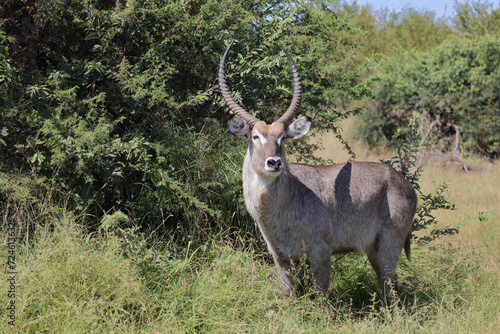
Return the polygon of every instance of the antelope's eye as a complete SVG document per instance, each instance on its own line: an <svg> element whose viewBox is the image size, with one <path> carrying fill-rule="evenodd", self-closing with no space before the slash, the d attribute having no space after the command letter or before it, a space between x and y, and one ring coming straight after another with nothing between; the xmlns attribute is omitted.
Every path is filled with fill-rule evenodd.
<svg viewBox="0 0 500 334"><path fill-rule="evenodd" d="M255 140L257 140L261 138L257 135L254 135L253 138Z"/></svg>

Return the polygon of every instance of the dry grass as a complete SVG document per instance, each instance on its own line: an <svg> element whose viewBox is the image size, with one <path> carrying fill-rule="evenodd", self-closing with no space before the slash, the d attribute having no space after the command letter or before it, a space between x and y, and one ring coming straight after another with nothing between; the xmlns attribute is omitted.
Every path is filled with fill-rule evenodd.
<svg viewBox="0 0 500 334"><path fill-rule="evenodd" d="M480 249L483 254L484 268L491 269L496 268L497 274L500 267L500 227L499 223L500 217L500 165L498 161L492 163L485 161L480 162L476 160L468 173L455 165L429 164L425 167L422 179L422 187L425 192L432 192L441 182L449 182L448 198L450 202L456 204L456 210L437 212L436 216L441 225L459 226L459 234L450 238L456 247L463 248Z"/></svg>

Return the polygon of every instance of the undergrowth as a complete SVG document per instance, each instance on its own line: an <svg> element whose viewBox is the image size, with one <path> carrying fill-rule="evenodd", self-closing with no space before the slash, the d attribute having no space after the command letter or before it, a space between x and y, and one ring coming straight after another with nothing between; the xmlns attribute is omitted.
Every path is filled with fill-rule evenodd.
<svg viewBox="0 0 500 334"><path fill-rule="evenodd" d="M318 296L306 288L304 294L295 298L283 298L278 288L273 266L262 260L255 252L230 247L214 240L204 245L177 253L169 245L158 240L148 240L147 236L126 239L111 231L89 235L78 221L82 218L63 211L52 212L49 226L36 225L31 241L18 246L16 307L17 317L14 327L8 325L5 307L0 312L0 331L25 333L44 332L232 332L279 332L302 333L325 332L357 332L372 333L380 331L403 332L418 330L435 331L443 329L458 329L464 319L477 312L494 324L498 322L494 305L499 293L489 294L485 287L493 288L499 279L492 274L486 275L480 270L482 252L469 249L458 250L441 238L417 248L412 265L405 261L400 265L401 301L397 307L389 309L380 306L376 298L377 279L362 256L347 256L334 261L332 278L334 299ZM476 286L476 281L485 281L481 286ZM145 244L156 244L152 248Z"/></svg>

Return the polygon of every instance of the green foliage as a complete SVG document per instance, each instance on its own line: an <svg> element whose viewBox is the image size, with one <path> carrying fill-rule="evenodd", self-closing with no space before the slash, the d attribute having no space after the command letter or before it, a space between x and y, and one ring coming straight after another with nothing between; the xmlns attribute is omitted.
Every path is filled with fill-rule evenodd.
<svg viewBox="0 0 500 334"><path fill-rule="evenodd" d="M429 148L445 151L453 151L483 154L493 158L500 154L500 132L499 128L500 90L500 36L486 35L475 40L465 39L450 40L426 52L407 52L387 60L380 72L380 83L375 90L379 98L369 106L362 131L368 134L366 139L370 143L377 143L383 138L389 138L399 129L404 128L413 115L418 114L421 120L420 127L426 144Z"/></svg>
<svg viewBox="0 0 500 334"><path fill-rule="evenodd" d="M422 10L411 7L405 7L398 11L389 11L388 8L375 10L371 4L360 5L355 1L339 1L337 10L341 16L348 16L353 18L353 20L358 27L364 30L364 34L361 35L360 43L364 45L363 52L364 57L372 57L377 54L379 58L389 57L397 54L404 50L417 50L421 51L426 50L438 45L449 37L453 33L453 29L448 25L445 17L437 17L433 11Z"/></svg>
<svg viewBox="0 0 500 334"><path fill-rule="evenodd" d="M336 130L335 121L357 111L334 112L339 98L359 99L370 94L369 83L359 79L365 66L348 66L360 51L356 36L361 32L346 18L340 18L331 10L329 1L188 1L153 0L141 1L19 1L7 0L0 9L0 146L0 171L22 170L31 177L44 177L51 180L57 196L78 213L84 212L92 228L98 228L100 218L110 212L125 212L129 221L117 221L121 227L140 226L145 232L160 228L175 233L181 242L206 238L211 234L238 228L244 233L253 232L255 228L248 218L241 197L240 169L244 148L229 136L226 127L226 109L218 91L216 76L221 55L229 41L236 39L227 71L233 93L249 111L269 122L286 109L292 94L290 69L278 45L283 44L293 55L303 79L304 94L301 112L315 117L315 130ZM290 148L292 152L300 152L305 160L312 160L315 146L302 141Z"/></svg>
<svg viewBox="0 0 500 334"><path fill-rule="evenodd" d="M449 227L437 228L433 229L425 235L418 235L414 233L428 229L438 222L433 212L440 209L447 210L455 210L455 204L451 204L444 195L448 187L446 183L441 184L435 194L423 194L419 182L423 171L421 166L417 166L417 157L420 147L419 132L417 128L418 118L414 117L410 122L404 135L399 132L395 133L389 142L389 148L397 152L397 155L388 160L381 161L395 168L412 184L414 188L420 195L420 201L411 229L413 238L420 242L427 242L443 235L449 235L458 233L458 228Z"/></svg>
<svg viewBox="0 0 500 334"><path fill-rule="evenodd" d="M468 1L468 0L462 3L456 1L454 5L454 9L456 13L453 18L453 24L460 34L471 37L480 36L487 34L496 34L500 33L500 8L494 8L494 4L487 1Z"/></svg>
<svg viewBox="0 0 500 334"><path fill-rule="evenodd" d="M381 161L397 169L413 186L415 190L420 192L420 186L418 182L422 173L422 167L417 165L417 157L420 147L419 133L416 127L417 118L412 118L404 132L400 131L393 135L387 146L392 150L396 151L397 155L388 160L383 160Z"/></svg>
<svg viewBox="0 0 500 334"><path fill-rule="evenodd" d="M359 27L365 30L365 38L360 42L364 44L364 54L367 58L378 53L381 61L377 75L379 81L374 90L377 99L366 102L367 110L359 122L357 137L372 145L386 143L398 130L402 130L414 114L419 114L422 138L430 152L449 152L460 160L462 154L478 154L496 158L500 154L498 87L500 7L488 1L456 1L450 17L437 18L433 12L417 10L409 6L399 12L384 10L375 11L368 5L360 6L355 3L349 4L345 2L338 6L339 15L351 15Z"/></svg>
<svg viewBox="0 0 500 334"><path fill-rule="evenodd" d="M439 186L439 187L435 194L421 194L421 204L418 209L412 227L413 231L416 232L422 230L428 229L430 225L436 224L437 220L435 216L432 212L433 211L441 209L448 210L455 210L455 205L450 203L444 194L448 188L448 184L444 183ZM419 242L427 242L444 235L452 235L458 233L458 228L448 226L433 229L428 234L417 238Z"/></svg>

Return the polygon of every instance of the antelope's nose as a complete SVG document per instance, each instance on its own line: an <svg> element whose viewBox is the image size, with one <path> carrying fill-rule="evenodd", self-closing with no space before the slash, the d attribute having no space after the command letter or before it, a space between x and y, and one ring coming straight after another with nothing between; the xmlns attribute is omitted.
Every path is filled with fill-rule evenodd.
<svg viewBox="0 0 500 334"><path fill-rule="evenodd" d="M270 171L276 171L280 170L283 166L282 165L282 161L280 157L271 157L266 159L266 169Z"/></svg>

